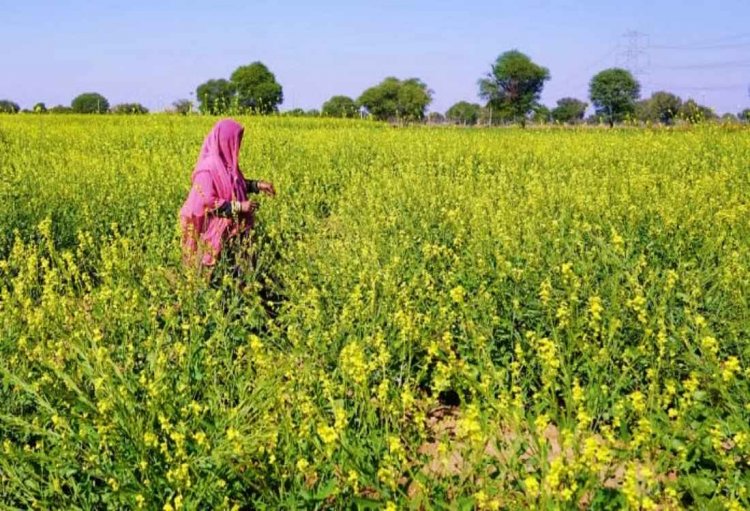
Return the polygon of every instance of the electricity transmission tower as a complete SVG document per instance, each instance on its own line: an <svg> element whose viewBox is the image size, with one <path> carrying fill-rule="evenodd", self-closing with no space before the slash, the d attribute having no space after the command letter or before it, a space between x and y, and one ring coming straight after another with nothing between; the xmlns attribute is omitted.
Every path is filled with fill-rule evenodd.
<svg viewBox="0 0 750 511"><path fill-rule="evenodd" d="M631 72L637 79L643 75L647 74L650 63L650 57L648 52L649 42L649 35L635 30L631 30L622 35L625 42L617 57L618 64Z"/></svg>

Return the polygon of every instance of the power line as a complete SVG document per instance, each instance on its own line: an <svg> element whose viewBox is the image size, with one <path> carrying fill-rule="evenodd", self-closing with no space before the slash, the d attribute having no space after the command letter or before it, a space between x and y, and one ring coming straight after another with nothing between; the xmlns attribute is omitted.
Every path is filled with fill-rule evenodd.
<svg viewBox="0 0 750 511"><path fill-rule="evenodd" d="M657 89L675 89L682 90L705 91L719 91L736 90L744 88L747 84L741 83L726 85L709 85L705 86L695 85L687 85L671 84L667 85L663 84L653 84L653 87Z"/></svg>
<svg viewBox="0 0 750 511"><path fill-rule="evenodd" d="M649 46L649 50L659 50L682 51L695 51L731 49L738 49L750 47L750 42L745 43L725 44L717 45L695 46L681 46L659 45L653 45Z"/></svg>
<svg viewBox="0 0 750 511"><path fill-rule="evenodd" d="M750 59L746 59L742 60L703 63L680 65L654 66L661 69L672 70L691 70L714 69L726 69L744 67L750 66Z"/></svg>
<svg viewBox="0 0 750 511"><path fill-rule="evenodd" d="M732 46L736 45L744 46L750 43L750 41L740 43L741 40L750 40L750 33L743 33L730 36L726 36L719 38L706 39L678 44L658 45L651 46L654 48L675 49L684 49L688 50L693 49L711 49L716 46Z"/></svg>

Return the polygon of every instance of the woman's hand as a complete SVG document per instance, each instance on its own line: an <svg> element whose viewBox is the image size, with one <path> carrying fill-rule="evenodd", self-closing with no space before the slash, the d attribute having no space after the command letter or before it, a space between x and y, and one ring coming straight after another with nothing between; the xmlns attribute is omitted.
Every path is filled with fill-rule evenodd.
<svg viewBox="0 0 750 511"><path fill-rule="evenodd" d="M258 207L258 203L257 202L248 200L249 201L242 201L240 204L240 208L241 212L248 213L254 212Z"/></svg>
<svg viewBox="0 0 750 511"><path fill-rule="evenodd" d="M258 181L257 184L258 191L272 198L276 194L275 189L272 183L264 181Z"/></svg>

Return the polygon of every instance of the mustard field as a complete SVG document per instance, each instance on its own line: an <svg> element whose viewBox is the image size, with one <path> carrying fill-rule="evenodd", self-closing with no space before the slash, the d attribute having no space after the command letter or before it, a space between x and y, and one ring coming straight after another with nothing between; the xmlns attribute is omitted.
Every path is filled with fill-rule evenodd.
<svg viewBox="0 0 750 511"><path fill-rule="evenodd" d="M246 510L255 509L750 509L750 129L713 126L678 129L522 129L398 128L367 121L242 117L245 133L240 164L246 176L274 182L277 198L262 198L253 235L253 271L237 278L221 264L210 278L182 266L178 215L203 138L217 119L198 116L17 116L0 118L0 509L53 509Z"/></svg>

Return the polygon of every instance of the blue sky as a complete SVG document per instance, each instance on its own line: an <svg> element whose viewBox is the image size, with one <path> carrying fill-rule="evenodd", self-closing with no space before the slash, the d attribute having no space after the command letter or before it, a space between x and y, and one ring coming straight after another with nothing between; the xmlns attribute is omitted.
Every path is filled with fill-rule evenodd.
<svg viewBox="0 0 750 511"><path fill-rule="evenodd" d="M177 98L191 98L197 85L210 78L228 77L236 66L260 60L268 65L284 88L285 101L281 108L317 108L333 94L359 95L364 89L387 76L422 78L435 93L431 110L444 111L457 100L477 101L477 79L485 74L496 57L505 50L517 48L551 70L551 79L545 87L543 102L551 106L562 96L586 97L588 80L598 70L624 63L625 31L636 30L649 36L638 40L645 53L638 55L644 72L640 77L645 93L664 88L705 103L722 113L750 107L750 0L610 0L424 1L252 1L226 0L195 2L190 0L68 1L0 0L0 45L3 49L0 95L29 108L39 100L51 105L68 104L78 92L99 91L113 103L138 101L153 109L163 109Z"/></svg>

